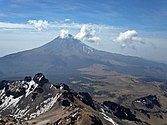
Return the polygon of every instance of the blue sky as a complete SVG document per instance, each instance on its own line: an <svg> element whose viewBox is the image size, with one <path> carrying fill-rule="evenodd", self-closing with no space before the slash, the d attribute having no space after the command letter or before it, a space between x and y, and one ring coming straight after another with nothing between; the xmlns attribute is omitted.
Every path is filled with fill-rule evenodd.
<svg viewBox="0 0 167 125"><path fill-rule="evenodd" d="M0 14L0 56L3 56L7 54L37 47L44 44L48 42L59 35L61 30L63 29L67 31L81 40L87 44L95 48L106 51L128 55L137 56L148 59L162 62L167 63L167 55L166 57L167 49L167 1L165 0L96 0L67 0L69 1L61 0L0 0L0 7L1 5Z"/></svg>

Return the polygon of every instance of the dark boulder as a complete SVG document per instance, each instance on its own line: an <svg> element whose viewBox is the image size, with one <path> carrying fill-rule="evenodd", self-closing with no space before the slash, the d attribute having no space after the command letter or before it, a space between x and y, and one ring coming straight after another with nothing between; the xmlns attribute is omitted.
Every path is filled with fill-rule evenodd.
<svg viewBox="0 0 167 125"><path fill-rule="evenodd" d="M69 100L62 100L61 105L65 107L69 107L70 105L70 104Z"/></svg>
<svg viewBox="0 0 167 125"><path fill-rule="evenodd" d="M24 79L24 81L29 82L32 80L31 76L26 76Z"/></svg>
<svg viewBox="0 0 167 125"><path fill-rule="evenodd" d="M54 84L54 88L55 87L58 89L66 90L69 91L70 90L68 85L61 83L59 84Z"/></svg>
<svg viewBox="0 0 167 125"><path fill-rule="evenodd" d="M4 80L0 82L0 90L4 89L5 87L5 91L8 90L9 86L8 83L11 81L8 81Z"/></svg>
<svg viewBox="0 0 167 125"><path fill-rule="evenodd" d="M60 85L63 89L64 90L70 91L68 90L70 90L68 85L64 84L60 84Z"/></svg>
<svg viewBox="0 0 167 125"><path fill-rule="evenodd" d="M10 95L14 95L14 92L12 92L9 90L8 89L5 93L5 94L8 98Z"/></svg>
<svg viewBox="0 0 167 125"><path fill-rule="evenodd" d="M37 87L34 91L38 92L39 93L43 93L44 92L43 88L39 87Z"/></svg>
<svg viewBox="0 0 167 125"><path fill-rule="evenodd" d="M34 100L35 100L38 94L39 93L32 93L31 99L32 98Z"/></svg>
<svg viewBox="0 0 167 125"><path fill-rule="evenodd" d="M107 107L107 110L111 113L112 113L117 117L120 119L124 119L132 121L139 121L136 117L130 110L129 108L125 108L125 107L120 105L113 102L108 101L104 101L103 103L104 107Z"/></svg>
<svg viewBox="0 0 167 125"><path fill-rule="evenodd" d="M153 107L156 106L160 108L161 108L161 104L159 102L157 97L155 96L157 95L149 95L144 97L143 97L135 100L133 103L133 104L138 103L143 105L147 108L151 109L155 108Z"/></svg>
<svg viewBox="0 0 167 125"><path fill-rule="evenodd" d="M43 86L44 84L49 82L49 80L45 78L45 76L41 73L39 73L35 75L33 79L35 83L36 82L38 84L40 85L38 86Z"/></svg>
<svg viewBox="0 0 167 125"><path fill-rule="evenodd" d="M77 96L77 98L87 105L88 105L95 109L95 107L92 97L88 94L90 93L84 92L79 92Z"/></svg>
<svg viewBox="0 0 167 125"><path fill-rule="evenodd" d="M71 101L74 102L75 100L74 96L75 98L77 95L77 93L73 92L65 91L62 93L63 97L63 98L67 98Z"/></svg>
<svg viewBox="0 0 167 125"><path fill-rule="evenodd" d="M5 94L8 98L11 94L12 95L14 99L26 94L26 88L23 87L22 89L21 87L17 90L19 91L15 91L7 90L5 93Z"/></svg>
<svg viewBox="0 0 167 125"><path fill-rule="evenodd" d="M4 104L3 103L1 99L0 101L0 105Z"/></svg>
<svg viewBox="0 0 167 125"><path fill-rule="evenodd" d="M21 96L26 94L26 88L19 88L19 91L14 92L14 96L13 94L14 98L17 98Z"/></svg>

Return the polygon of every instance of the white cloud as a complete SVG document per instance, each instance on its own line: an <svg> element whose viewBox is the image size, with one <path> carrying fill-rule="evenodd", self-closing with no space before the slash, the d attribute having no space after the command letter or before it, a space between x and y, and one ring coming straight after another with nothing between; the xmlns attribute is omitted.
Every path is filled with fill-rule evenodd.
<svg viewBox="0 0 167 125"><path fill-rule="evenodd" d="M123 48L127 47L135 49L135 45L133 44L137 43L141 43L144 44L144 42L143 42L141 37L139 37L137 31L133 30L129 30L127 31L119 34L119 36L114 40L117 42L121 43L121 45Z"/></svg>
<svg viewBox="0 0 167 125"><path fill-rule="evenodd" d="M50 24L49 25L48 21L44 20L29 20L28 22L29 24L35 26L33 27L39 31L41 31L49 28Z"/></svg>
<svg viewBox="0 0 167 125"><path fill-rule="evenodd" d="M0 22L0 28L3 29L1 28L8 29L25 29L30 28L32 27L26 24L10 23L8 22Z"/></svg>
<svg viewBox="0 0 167 125"><path fill-rule="evenodd" d="M74 38L85 41L91 42L95 43L93 42L96 42L100 40L100 38L96 36L96 32L95 29L93 29L90 25L84 24L81 28L79 34L78 32Z"/></svg>
<svg viewBox="0 0 167 125"><path fill-rule="evenodd" d="M67 18L68 19L63 20L66 22L70 22L71 20Z"/></svg>
<svg viewBox="0 0 167 125"><path fill-rule="evenodd" d="M60 36L61 38L65 38L68 37L69 31L64 29L63 28L60 32Z"/></svg>
<svg viewBox="0 0 167 125"><path fill-rule="evenodd" d="M83 27L83 25L86 25L84 24L76 23L71 21L67 22L63 21L61 22L55 22L50 25L51 28L68 28L79 29ZM109 25L104 25L98 24L100 25L96 24L86 24L88 27L93 29L100 30L114 30L112 29L116 30L114 29L118 30L116 29L122 29L118 27L114 27Z"/></svg>
<svg viewBox="0 0 167 125"><path fill-rule="evenodd" d="M93 29L100 30L108 30L119 29L121 28L111 26L109 25L103 25L99 24L101 25L97 24L86 24L87 26ZM83 27L83 24L82 25Z"/></svg>
<svg viewBox="0 0 167 125"><path fill-rule="evenodd" d="M0 29L14 29L12 30L19 29L35 29L39 31L41 31L47 29L64 28L74 29L78 29L82 28L84 24L77 23L73 22L69 19L65 19L65 20L58 22L50 22L50 23L46 20L28 20L27 23L18 23L4 22L0 22ZM98 31L103 30L107 30L120 29L109 25L105 25L91 24L85 24L89 29L98 30Z"/></svg>
<svg viewBox="0 0 167 125"><path fill-rule="evenodd" d="M20 23L16 23L4 22L0 22L0 29L33 29L34 28L39 31L46 29L48 29L50 27L50 23L49 25L48 21L44 20L29 20L28 23L23 23L25 24Z"/></svg>

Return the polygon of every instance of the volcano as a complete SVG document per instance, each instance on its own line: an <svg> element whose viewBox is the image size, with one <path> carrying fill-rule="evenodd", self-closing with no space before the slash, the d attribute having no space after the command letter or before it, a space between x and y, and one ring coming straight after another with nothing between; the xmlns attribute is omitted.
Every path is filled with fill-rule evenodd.
<svg viewBox="0 0 167 125"><path fill-rule="evenodd" d="M8 55L0 58L0 75L0 79L18 79L24 76L28 75L32 75L38 72L42 72L47 75L48 79L59 81L82 76L81 71L78 69L88 68L94 65L101 65L105 67L107 71L111 71L120 73L133 75L136 76L149 77L157 79L162 79L167 80L167 65L151 61L136 57L122 55L98 50L88 46L79 40L75 39L70 33L67 37L63 38L59 36L48 43L40 47L33 49Z"/></svg>

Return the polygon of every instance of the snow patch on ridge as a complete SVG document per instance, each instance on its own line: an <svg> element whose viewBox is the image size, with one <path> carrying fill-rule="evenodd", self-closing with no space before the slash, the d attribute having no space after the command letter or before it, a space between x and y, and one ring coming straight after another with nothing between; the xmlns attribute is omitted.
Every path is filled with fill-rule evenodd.
<svg viewBox="0 0 167 125"><path fill-rule="evenodd" d="M14 100L13 95L10 95L8 98L6 95L4 100L2 100L2 105L0 105L0 111L2 111L8 108L9 107L13 108L16 107L17 104L23 96L21 96L17 98L15 98Z"/></svg>
<svg viewBox="0 0 167 125"><path fill-rule="evenodd" d="M14 116L16 118L24 118L22 117L26 116L26 114L30 111L29 108L31 106L27 106L25 109L21 110L19 108L15 111Z"/></svg>
<svg viewBox="0 0 167 125"><path fill-rule="evenodd" d="M29 119L35 118L36 117L46 112L53 107L53 106L57 101L57 100L62 94L61 93L57 93L55 97L49 98L41 103L38 110L37 111L37 112L31 114Z"/></svg>
<svg viewBox="0 0 167 125"><path fill-rule="evenodd" d="M0 97L4 95L3 94L5 93L5 88L2 90L0 90Z"/></svg>
<svg viewBox="0 0 167 125"><path fill-rule="evenodd" d="M89 54L93 52L93 48L87 46L83 46L83 51L88 54Z"/></svg>
<svg viewBox="0 0 167 125"><path fill-rule="evenodd" d="M110 122L114 125L119 125L114 121L113 120L113 119L108 116L104 113L100 113L105 117L103 118Z"/></svg>
<svg viewBox="0 0 167 125"><path fill-rule="evenodd" d="M27 88L26 93L25 97L26 97L30 94L37 88L38 84L33 81L30 81L28 84L28 90ZM31 90L31 88L33 85L33 90Z"/></svg>

